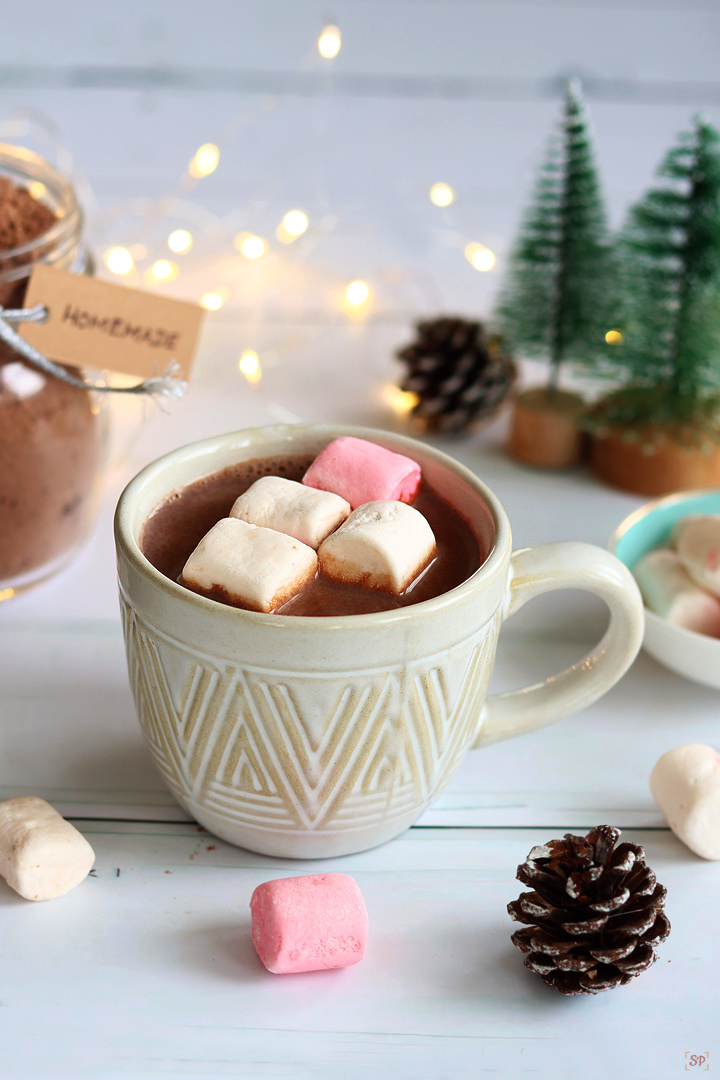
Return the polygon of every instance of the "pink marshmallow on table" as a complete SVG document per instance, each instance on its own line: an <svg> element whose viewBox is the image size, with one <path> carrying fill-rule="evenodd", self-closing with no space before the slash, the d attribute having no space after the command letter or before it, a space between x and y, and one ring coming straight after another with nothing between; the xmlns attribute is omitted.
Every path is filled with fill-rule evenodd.
<svg viewBox="0 0 720 1080"><path fill-rule="evenodd" d="M294 973L345 967L358 963L364 956L368 931L368 916L360 889L354 879L342 873L329 873L279 879L263 883L255 889L250 902L253 944L264 966L273 973Z"/></svg>
<svg viewBox="0 0 720 1080"><path fill-rule="evenodd" d="M420 466L411 459L366 440L345 436L332 441L317 456L303 477L302 483L310 487L333 492L346 500L353 510L367 502L382 500L392 500L410 503L419 489L421 478Z"/></svg>

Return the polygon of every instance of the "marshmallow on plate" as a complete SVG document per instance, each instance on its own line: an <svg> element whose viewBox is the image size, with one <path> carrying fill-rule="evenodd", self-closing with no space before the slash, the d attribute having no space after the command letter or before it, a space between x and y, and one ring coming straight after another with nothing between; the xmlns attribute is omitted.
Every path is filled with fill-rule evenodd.
<svg viewBox="0 0 720 1080"><path fill-rule="evenodd" d="M182 581L205 591L222 590L235 603L257 611L270 612L290 598L316 574L317 556L313 549L284 533L250 524L235 518L225 518L217 522L203 538L188 559L182 573Z"/></svg>
<svg viewBox="0 0 720 1080"><path fill-rule="evenodd" d="M264 966L273 973L290 973L346 967L363 960L368 934L368 918L363 897L357 884L350 876L340 873L328 873L278 879L261 884L255 890L250 901L253 944Z"/></svg>
<svg viewBox="0 0 720 1080"><path fill-rule="evenodd" d="M658 760L650 775L650 789L655 800L673 832L696 854L709 860L720 860L720 755L710 746L699 744L686 744L670 750Z"/></svg>
<svg viewBox="0 0 720 1080"><path fill-rule="evenodd" d="M328 537L320 547L318 554L321 569L328 576L334 579L397 594L401 593L430 561L436 552L435 538L429 523L420 512L404 503L396 501L383 500L366 503L353 512L339 529Z"/></svg>
<svg viewBox="0 0 720 1080"><path fill-rule="evenodd" d="M93 849L81 833L42 798L31 796L22 796L0 803L0 874L13 889L26 899L40 901L56 898L68 892L86 878L96 858Z"/></svg>
<svg viewBox="0 0 720 1080"><path fill-rule="evenodd" d="M633 569L633 573L639 585L644 601L649 609L673 624L710 636L720 637L720 600L701 589L687 574L678 556L668 549L659 548L647 553Z"/></svg>
<svg viewBox="0 0 720 1080"><path fill-rule="evenodd" d="M230 516L258 526L269 528L286 534L315 549L339 525L347 518L351 509L347 501L334 493L309 487L301 483L277 476L265 476L254 482L235 502L230 512Z"/></svg>
<svg viewBox="0 0 720 1080"><path fill-rule="evenodd" d="M420 487L421 473L419 465L411 459L366 440L345 436L332 441L319 453L302 479L302 483L310 487L334 492L347 500L353 510L369 501L386 500L397 500L407 503L411 502Z"/></svg>
<svg viewBox="0 0 720 1080"><path fill-rule="evenodd" d="M687 573L696 583L716 595L720 597L720 515L697 516L691 515L677 522L671 537L671 543Z"/></svg>

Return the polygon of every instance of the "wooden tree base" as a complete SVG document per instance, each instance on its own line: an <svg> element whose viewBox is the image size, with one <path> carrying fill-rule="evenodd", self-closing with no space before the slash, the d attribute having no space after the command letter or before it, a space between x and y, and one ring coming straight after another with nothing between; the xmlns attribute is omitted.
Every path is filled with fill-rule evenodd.
<svg viewBox="0 0 720 1080"><path fill-rule="evenodd" d="M618 433L592 440L590 462L593 473L607 484L631 492L646 495L663 495L677 491L720 487L720 447L714 447L709 454L695 448L689 449L670 439L650 449L647 443L624 441Z"/></svg>
<svg viewBox="0 0 720 1080"><path fill-rule="evenodd" d="M526 464L543 468L564 468L578 463L583 456L584 438L579 422L586 404L578 394L544 388L533 388L519 395L516 402L508 449L512 457Z"/></svg>

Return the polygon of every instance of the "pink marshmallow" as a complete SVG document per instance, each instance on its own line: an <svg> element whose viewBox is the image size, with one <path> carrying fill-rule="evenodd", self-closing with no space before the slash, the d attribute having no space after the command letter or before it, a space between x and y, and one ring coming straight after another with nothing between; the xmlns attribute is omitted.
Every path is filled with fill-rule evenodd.
<svg viewBox="0 0 720 1080"><path fill-rule="evenodd" d="M279 879L263 883L255 889L250 902L253 944L264 966L273 973L292 973L339 968L355 964L363 959L367 940L368 918L362 894L355 880L343 873L329 873Z"/></svg>
<svg viewBox="0 0 720 1080"><path fill-rule="evenodd" d="M313 488L333 492L346 500L353 510L367 502L382 500L392 500L410 503L418 491L421 480L421 471L419 465L411 459L365 440L352 437L341 437L329 443L314 460L303 478L302 483Z"/></svg>

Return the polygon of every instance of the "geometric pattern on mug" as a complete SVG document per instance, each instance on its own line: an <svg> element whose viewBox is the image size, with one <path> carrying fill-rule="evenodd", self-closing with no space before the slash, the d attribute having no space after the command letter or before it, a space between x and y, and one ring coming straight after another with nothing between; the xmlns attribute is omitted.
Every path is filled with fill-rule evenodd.
<svg viewBox="0 0 720 1080"><path fill-rule="evenodd" d="M391 823L429 802L457 769L477 729L480 701L484 701L500 624L500 613L471 639L443 655L443 669L431 658L403 667L352 673L352 685L343 673L306 674L224 664L141 623L128 604L122 603L131 684L140 722L156 762L171 790L181 802L201 804L244 826L279 832L346 832Z"/></svg>

